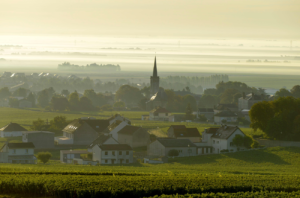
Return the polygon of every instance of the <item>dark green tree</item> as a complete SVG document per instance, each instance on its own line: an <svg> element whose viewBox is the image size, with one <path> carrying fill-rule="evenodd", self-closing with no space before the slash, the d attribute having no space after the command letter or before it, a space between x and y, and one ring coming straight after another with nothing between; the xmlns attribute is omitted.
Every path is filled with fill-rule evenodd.
<svg viewBox="0 0 300 198"><path fill-rule="evenodd" d="M39 93L37 101L38 101L38 104L39 106L44 108L45 107L49 105L49 95L47 90L45 90L47 89L43 90Z"/></svg>
<svg viewBox="0 0 300 198"><path fill-rule="evenodd" d="M300 98L300 85L295 85L291 90L291 94L296 98Z"/></svg>
<svg viewBox="0 0 300 198"><path fill-rule="evenodd" d="M33 107L35 107L36 103L35 97L33 93L31 91L27 97L27 100L31 102Z"/></svg>
<svg viewBox="0 0 300 198"><path fill-rule="evenodd" d="M168 154L169 157L177 157L179 154L178 150L173 149L169 151Z"/></svg>
<svg viewBox="0 0 300 198"><path fill-rule="evenodd" d="M188 120L193 120L194 118L193 112L191 106L189 102L186 108L185 115L185 119Z"/></svg>
<svg viewBox="0 0 300 198"><path fill-rule="evenodd" d="M69 109L69 103L67 99L66 98L59 95L54 95L51 100L50 103L50 107L51 105L52 110L57 111L63 111Z"/></svg>
<svg viewBox="0 0 300 198"><path fill-rule="evenodd" d="M1 88L0 91L0 100L3 99L8 98L11 94L8 88L9 87L3 87L5 88Z"/></svg>
<svg viewBox="0 0 300 198"><path fill-rule="evenodd" d="M37 157L37 159L41 161L41 162L45 164L46 163L49 161L52 156L53 155L49 152L39 152L36 157Z"/></svg>

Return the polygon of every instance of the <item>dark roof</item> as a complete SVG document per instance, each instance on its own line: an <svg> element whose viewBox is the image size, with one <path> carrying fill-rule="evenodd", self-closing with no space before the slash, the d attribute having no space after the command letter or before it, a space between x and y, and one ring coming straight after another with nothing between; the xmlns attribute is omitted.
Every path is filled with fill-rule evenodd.
<svg viewBox="0 0 300 198"><path fill-rule="evenodd" d="M62 130L65 132L72 133L82 126L86 123L88 125L97 132L101 132L106 128L109 126L109 121L107 120L89 119L75 119L68 125Z"/></svg>
<svg viewBox="0 0 300 198"><path fill-rule="evenodd" d="M266 96L267 97L269 96L261 95L257 95L253 93L251 93L247 95L244 97L246 98L240 97L246 100L265 100Z"/></svg>
<svg viewBox="0 0 300 198"><path fill-rule="evenodd" d="M103 150L132 150L132 149L129 145L125 144L106 144L102 145L99 145L99 147Z"/></svg>
<svg viewBox="0 0 300 198"><path fill-rule="evenodd" d="M21 133L30 134L43 133L51 134L55 134L53 132L45 131L25 131Z"/></svg>
<svg viewBox="0 0 300 198"><path fill-rule="evenodd" d="M170 128L172 127L174 129L186 129L186 126L184 125L171 125Z"/></svg>
<svg viewBox="0 0 300 198"><path fill-rule="evenodd" d="M27 131L25 128L16 123L11 123L1 128L0 131L10 132L17 131Z"/></svg>
<svg viewBox="0 0 300 198"><path fill-rule="evenodd" d="M206 130L206 133L213 134L220 128L209 128L204 130Z"/></svg>
<svg viewBox="0 0 300 198"><path fill-rule="evenodd" d="M204 112L202 113L206 112L210 112L213 113L213 111L214 113L213 108L198 108L199 113L200 112Z"/></svg>
<svg viewBox="0 0 300 198"><path fill-rule="evenodd" d="M101 145L110 138L113 138L109 135L102 134L96 138L89 146L90 148L97 144L100 145Z"/></svg>
<svg viewBox="0 0 300 198"><path fill-rule="evenodd" d="M226 110L230 108L238 108L236 104L219 104L213 109L218 110Z"/></svg>
<svg viewBox="0 0 300 198"><path fill-rule="evenodd" d="M235 126L231 126L223 125L223 126L219 128L216 132L216 133L213 134L212 137L217 138L224 139L228 139L235 131L239 129L240 131L239 127Z"/></svg>
<svg viewBox="0 0 300 198"><path fill-rule="evenodd" d="M237 117L237 114L236 114L229 110L224 110L226 111L222 111L216 114L215 113L215 118L216 116L219 117Z"/></svg>
<svg viewBox="0 0 300 198"><path fill-rule="evenodd" d="M157 142L158 140L163 146L168 147L188 147L189 144L189 147L196 147L196 145L195 145L188 139L179 139L163 138L157 138Z"/></svg>
<svg viewBox="0 0 300 198"><path fill-rule="evenodd" d="M86 150L62 150L60 151L64 154L87 154L90 153Z"/></svg>
<svg viewBox="0 0 300 198"><path fill-rule="evenodd" d="M114 129L120 124L124 121L116 120L115 122L110 125L104 130L103 129L102 133L109 133Z"/></svg>
<svg viewBox="0 0 300 198"><path fill-rule="evenodd" d="M34 144L32 142L28 142L26 143L7 143L7 145L9 148L10 149L25 148L35 148Z"/></svg>
<svg viewBox="0 0 300 198"><path fill-rule="evenodd" d="M118 134L120 134L131 135L139 129L142 127L130 126L132 125L128 125L126 126L119 131Z"/></svg>
<svg viewBox="0 0 300 198"><path fill-rule="evenodd" d="M150 111L150 113L170 113L167 109L162 107L157 107L159 108L156 108Z"/></svg>
<svg viewBox="0 0 300 198"><path fill-rule="evenodd" d="M180 130L176 131L174 129L174 133L175 137L201 137L201 136L197 128L186 128L186 130L185 128L183 132L183 129L181 132Z"/></svg>

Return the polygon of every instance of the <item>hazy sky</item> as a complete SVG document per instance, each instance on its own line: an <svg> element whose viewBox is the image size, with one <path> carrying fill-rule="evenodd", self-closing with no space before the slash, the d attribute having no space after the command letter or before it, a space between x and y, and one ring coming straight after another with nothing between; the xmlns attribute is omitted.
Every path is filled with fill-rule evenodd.
<svg viewBox="0 0 300 198"><path fill-rule="evenodd" d="M120 35L124 35L161 36L166 35L173 36L177 35L188 36L227 36L250 37L254 36L267 37L300 38L300 0L0 0L0 34L4 35L13 34L17 35L30 34L57 34L80 35L106 35L111 34Z"/></svg>

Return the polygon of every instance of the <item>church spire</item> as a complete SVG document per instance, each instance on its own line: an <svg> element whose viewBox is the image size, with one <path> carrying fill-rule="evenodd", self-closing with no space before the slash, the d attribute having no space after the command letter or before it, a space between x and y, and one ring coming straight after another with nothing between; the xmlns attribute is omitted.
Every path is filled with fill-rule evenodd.
<svg viewBox="0 0 300 198"><path fill-rule="evenodd" d="M157 70L156 59L156 55L155 57L154 64L153 73L153 77L157 77Z"/></svg>

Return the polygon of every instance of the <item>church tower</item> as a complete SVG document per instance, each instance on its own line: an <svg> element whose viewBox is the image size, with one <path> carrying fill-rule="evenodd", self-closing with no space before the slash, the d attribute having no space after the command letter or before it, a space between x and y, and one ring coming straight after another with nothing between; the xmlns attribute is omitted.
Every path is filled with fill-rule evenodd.
<svg viewBox="0 0 300 198"><path fill-rule="evenodd" d="M153 72L153 76L150 77L150 97L151 97L159 91L159 76L157 76L157 68L156 61L156 57L155 55L154 65Z"/></svg>

